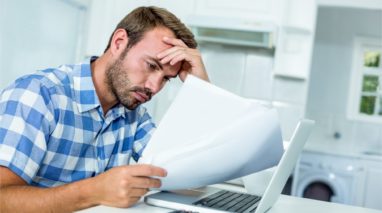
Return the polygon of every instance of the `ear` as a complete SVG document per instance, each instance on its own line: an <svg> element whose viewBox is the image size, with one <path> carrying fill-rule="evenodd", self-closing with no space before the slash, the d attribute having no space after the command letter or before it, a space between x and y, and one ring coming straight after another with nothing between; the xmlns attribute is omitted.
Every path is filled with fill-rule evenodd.
<svg viewBox="0 0 382 213"><path fill-rule="evenodd" d="M110 46L111 55L119 57L126 47L128 43L128 36L126 30L119 28L113 34L113 35Z"/></svg>

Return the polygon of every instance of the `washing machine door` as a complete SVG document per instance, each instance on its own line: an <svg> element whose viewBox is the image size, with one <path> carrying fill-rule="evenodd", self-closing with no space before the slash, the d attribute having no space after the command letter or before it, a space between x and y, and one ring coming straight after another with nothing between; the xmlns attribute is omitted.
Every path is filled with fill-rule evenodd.
<svg viewBox="0 0 382 213"><path fill-rule="evenodd" d="M327 183L320 181L315 181L310 183L306 186L305 187L302 192L302 197L307 198L318 200L331 202L332 201L332 197L336 195L335 194L332 188Z"/></svg>
<svg viewBox="0 0 382 213"><path fill-rule="evenodd" d="M320 173L311 174L301 178L301 180L298 185L297 192L297 196L307 198L319 200L324 201L339 203L346 203L344 192L345 189L340 184L336 179L330 178L330 176Z"/></svg>

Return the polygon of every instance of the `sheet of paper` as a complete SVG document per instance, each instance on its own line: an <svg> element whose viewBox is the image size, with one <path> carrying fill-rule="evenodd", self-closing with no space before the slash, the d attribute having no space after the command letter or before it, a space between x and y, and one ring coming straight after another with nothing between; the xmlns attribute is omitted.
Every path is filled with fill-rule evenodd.
<svg viewBox="0 0 382 213"><path fill-rule="evenodd" d="M189 75L171 106L166 113L149 143L143 153L139 163L149 163L166 169L168 173L167 177L162 178L162 190L169 190L191 188L217 183L250 174L268 168L277 164L283 152L282 140L276 111L235 95L204 81Z"/></svg>

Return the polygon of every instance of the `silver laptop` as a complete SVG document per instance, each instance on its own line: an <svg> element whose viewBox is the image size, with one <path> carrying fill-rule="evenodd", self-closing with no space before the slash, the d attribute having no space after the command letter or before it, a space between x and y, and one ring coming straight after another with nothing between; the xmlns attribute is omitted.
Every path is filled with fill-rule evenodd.
<svg viewBox="0 0 382 213"><path fill-rule="evenodd" d="M150 205L172 209L177 209L195 212L250 212L263 213L267 211L272 207L279 197L286 182L291 172L297 161L298 157L304 146L304 145L308 138L315 122L311 120L303 119L298 124L290 141L289 147L284 153L263 195L254 195L229 191L211 187L206 187L201 189L191 190L165 191L159 192L145 197L145 202Z"/></svg>

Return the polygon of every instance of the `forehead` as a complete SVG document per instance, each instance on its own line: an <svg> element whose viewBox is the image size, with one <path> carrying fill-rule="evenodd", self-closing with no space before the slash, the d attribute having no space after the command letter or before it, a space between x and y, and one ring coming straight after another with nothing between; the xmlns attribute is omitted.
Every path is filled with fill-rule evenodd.
<svg viewBox="0 0 382 213"><path fill-rule="evenodd" d="M146 32L141 40L128 51L133 54L138 54L135 56L146 58L150 58L157 59L157 55L165 50L170 48L174 46L167 44L163 42L163 37L171 37L175 38L175 36L173 32L169 29L164 27L157 27L153 29ZM163 65L163 70L176 75L180 68L180 63L178 63L172 66L168 64Z"/></svg>
<svg viewBox="0 0 382 213"><path fill-rule="evenodd" d="M173 32L169 29L164 27L157 27L153 29L146 32L145 33L141 41L137 43L137 47L139 44L139 46L146 47L152 49L157 49L157 51L162 51L171 47L173 47L172 46L163 42L163 37L171 37L175 38L175 36Z"/></svg>

